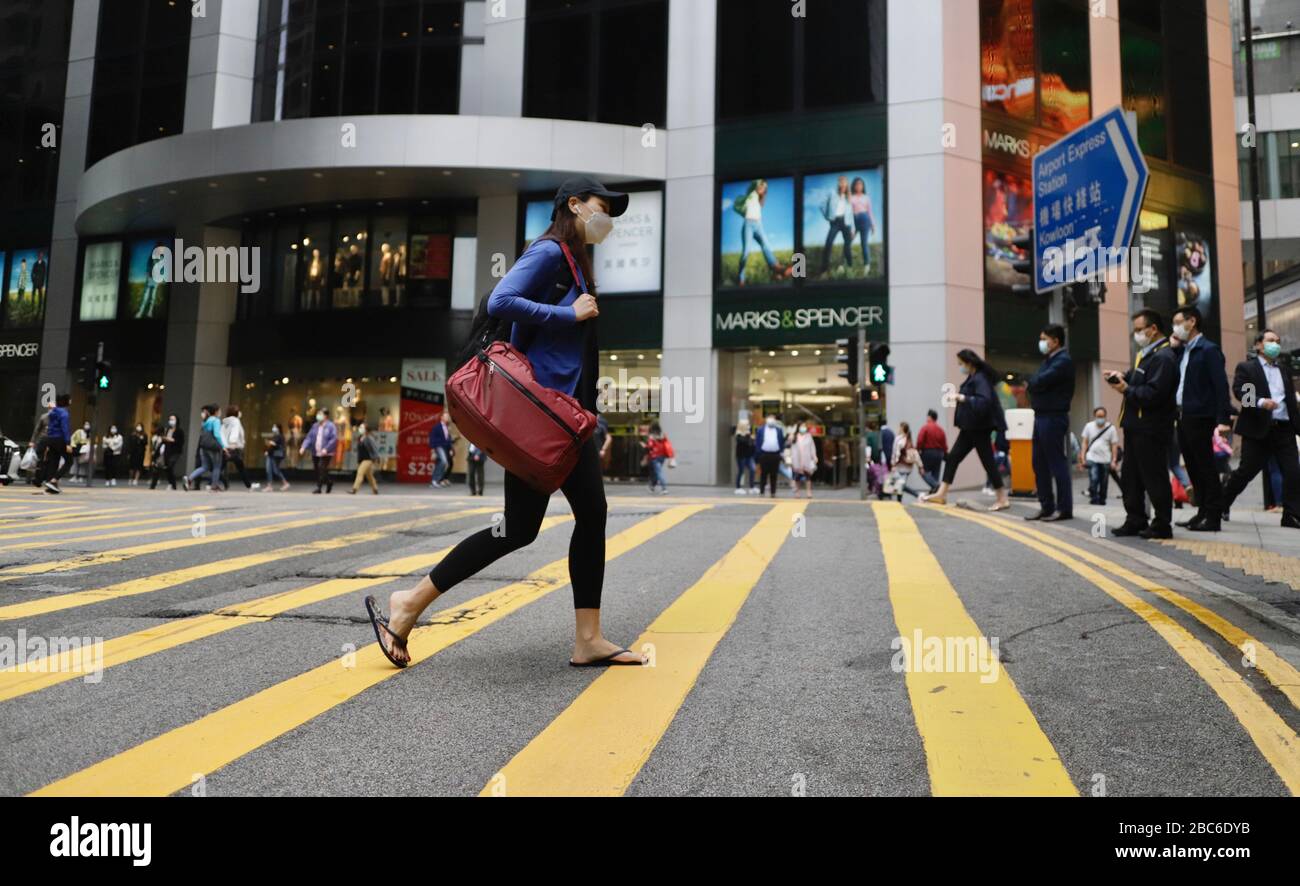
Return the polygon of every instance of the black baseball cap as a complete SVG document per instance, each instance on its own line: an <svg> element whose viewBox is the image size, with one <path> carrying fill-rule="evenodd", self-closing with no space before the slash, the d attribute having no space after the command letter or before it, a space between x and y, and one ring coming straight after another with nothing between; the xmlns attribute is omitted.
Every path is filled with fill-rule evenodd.
<svg viewBox="0 0 1300 886"><path fill-rule="evenodd" d="M566 204L570 197L586 195L594 195L604 198L609 204L611 217L618 217L624 214L629 204L629 194L609 191L600 181L590 176L576 176L565 181L558 190L555 198L552 216L552 222L556 218L560 207Z"/></svg>

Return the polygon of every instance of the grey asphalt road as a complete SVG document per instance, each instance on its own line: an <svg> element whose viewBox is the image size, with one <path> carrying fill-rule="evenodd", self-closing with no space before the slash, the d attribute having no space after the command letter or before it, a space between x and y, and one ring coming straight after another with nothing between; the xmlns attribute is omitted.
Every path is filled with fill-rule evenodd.
<svg viewBox="0 0 1300 886"><path fill-rule="evenodd" d="M729 490L677 489L667 497L611 486L603 628L610 639L652 652L654 666L603 671L570 669L574 606L562 573L573 523L560 520L533 543L443 596L425 615L414 667L399 672L378 657L362 597L411 586L428 567L402 558L427 557L490 525L502 499L386 486L383 495L349 495L232 492L213 494L96 487L43 497L22 486L0 489L0 794L455 795L530 793L660 795L926 795L930 794L1287 795L1300 791L1300 593L1276 562L1300 557L1300 541L1245 505L1214 550L1095 538L1092 508L1070 526L1027 525L1028 504L996 517L966 508L858 501L848 492L804 502L725 494ZM85 663L45 658L47 646L89 638ZM943 650L975 636L990 644L992 658L972 659ZM936 656L898 653L915 629L939 644ZM549 515L565 518L568 505L556 495Z"/></svg>

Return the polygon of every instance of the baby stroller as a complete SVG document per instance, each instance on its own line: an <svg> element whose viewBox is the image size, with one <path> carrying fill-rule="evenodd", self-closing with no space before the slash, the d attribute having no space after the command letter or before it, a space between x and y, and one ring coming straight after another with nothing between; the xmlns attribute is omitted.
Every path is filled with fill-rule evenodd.
<svg viewBox="0 0 1300 886"><path fill-rule="evenodd" d="M22 448L15 442L5 437L0 434L0 485L7 486L20 478L22 455Z"/></svg>

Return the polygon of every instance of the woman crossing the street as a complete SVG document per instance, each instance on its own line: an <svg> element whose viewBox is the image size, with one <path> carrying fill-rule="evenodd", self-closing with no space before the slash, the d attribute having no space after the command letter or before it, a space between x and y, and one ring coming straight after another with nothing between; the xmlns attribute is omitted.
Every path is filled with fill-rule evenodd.
<svg viewBox="0 0 1300 886"><path fill-rule="evenodd" d="M957 402L954 422L960 431L945 463L943 479L935 494L921 496L920 501L935 504L947 504L947 494L959 466L972 449L976 452L986 472L988 483L996 491L997 501L988 511L1001 511L1009 509L1010 505L1006 488L993 453L992 437L995 432L1005 432L1007 428L1004 412L995 390L998 377L994 369L972 350L964 349L957 354L960 369L965 378L956 397Z"/></svg>
<svg viewBox="0 0 1300 886"><path fill-rule="evenodd" d="M599 315L588 245L601 243L613 229L613 219L626 212L629 196L607 190L596 179L581 177L566 181L557 192L550 228L532 243L490 295L486 309L492 317L512 323L510 342L527 356L539 384L572 396L589 412L597 412L598 353L594 326ZM415 588L391 594L386 617L373 596L365 601L381 649L394 665L405 668L413 660L406 644L422 613L439 597L499 559L530 544L537 536L551 496L533 489L522 479L507 471L504 485L506 534L489 527L462 541ZM574 514L574 529L569 548L569 570L575 610L575 638L569 664L575 667L643 665L644 657L603 638L600 622L601 594L604 582L607 506L597 443L588 437L573 469L560 487ZM566 250L576 263L571 271Z"/></svg>

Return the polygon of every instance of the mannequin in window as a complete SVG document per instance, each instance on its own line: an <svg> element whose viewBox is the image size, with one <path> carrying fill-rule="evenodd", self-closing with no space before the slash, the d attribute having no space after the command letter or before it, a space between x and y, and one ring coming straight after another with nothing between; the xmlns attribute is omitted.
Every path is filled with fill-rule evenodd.
<svg viewBox="0 0 1300 886"><path fill-rule="evenodd" d="M395 278L395 270L396 256L389 243L385 242L380 246L381 256L379 266L379 275L381 302L382 307L388 307L390 302L390 294Z"/></svg>
<svg viewBox="0 0 1300 886"><path fill-rule="evenodd" d="M398 245L395 269L396 304L399 306L404 303L404 295L407 278L407 244L404 242Z"/></svg>
<svg viewBox="0 0 1300 886"><path fill-rule="evenodd" d="M312 250L311 258L307 268L305 286L305 308L309 310L319 309L321 305L325 270L319 248Z"/></svg>

